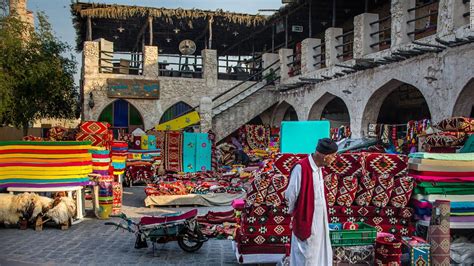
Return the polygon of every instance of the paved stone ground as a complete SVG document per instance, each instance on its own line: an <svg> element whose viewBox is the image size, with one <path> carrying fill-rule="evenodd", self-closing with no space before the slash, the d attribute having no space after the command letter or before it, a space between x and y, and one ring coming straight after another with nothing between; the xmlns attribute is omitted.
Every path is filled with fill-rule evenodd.
<svg viewBox="0 0 474 266"><path fill-rule="evenodd" d="M5 228L0 226L0 265L69 265L73 264L80 265L116 265L120 264L191 265L238 265L229 240L211 240L205 243L197 253L187 253L181 250L175 241L162 245L158 245L154 257L150 243L148 249L134 249L135 234L120 230L116 231L114 227L104 225L104 221L93 218L88 218L82 222L73 226L68 230L62 231L56 227L46 226L43 231L37 232L32 229L22 230L15 228ZM188 210L192 208L145 208L143 201L145 195L142 187L125 188L123 210L129 217L139 217L145 215ZM210 209L218 211L228 210L232 207L219 207L207 208L198 208L200 214L205 214Z"/></svg>

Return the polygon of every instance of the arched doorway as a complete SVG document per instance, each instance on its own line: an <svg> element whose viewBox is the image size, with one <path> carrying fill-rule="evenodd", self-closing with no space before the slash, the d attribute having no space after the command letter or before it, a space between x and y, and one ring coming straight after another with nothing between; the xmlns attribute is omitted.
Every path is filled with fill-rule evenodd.
<svg viewBox="0 0 474 266"><path fill-rule="evenodd" d="M386 124L404 124L411 120L431 119L431 116L427 102L420 91L414 86L407 84L402 84L389 94L384 100L378 114L377 123Z"/></svg>
<svg viewBox="0 0 474 266"><path fill-rule="evenodd" d="M337 128L341 126L350 126L350 117L348 109L345 103L341 98L329 93L325 93L320 99L314 103L310 111L309 116L309 120L329 120L332 128Z"/></svg>
<svg viewBox="0 0 474 266"><path fill-rule="evenodd" d="M291 106L286 110L286 111L283 118L283 121L298 121L298 117L295 109Z"/></svg>
<svg viewBox="0 0 474 266"><path fill-rule="evenodd" d="M368 126L370 123L391 124L405 124L409 121L414 120L431 119L431 114L427 103L421 91L412 85L393 79L388 82L373 93L370 97L364 109L361 127L362 131L366 134L368 133Z"/></svg>
<svg viewBox="0 0 474 266"><path fill-rule="evenodd" d="M108 122L111 126L114 133L114 137L118 137L118 132L127 133L131 132L137 128L144 128L143 118L138 110L131 104L125 100L119 99L110 104L104 108L99 116L98 121Z"/></svg>
<svg viewBox="0 0 474 266"><path fill-rule="evenodd" d="M192 107L184 102L181 101L177 103L168 108L163 114L161 118L159 123L161 124L174 119L192 110Z"/></svg>
<svg viewBox="0 0 474 266"><path fill-rule="evenodd" d="M284 101L276 105L272 115L272 119L271 119L273 128L274 127L280 127L282 121L299 121L298 116L296 111L293 106L291 106L288 102Z"/></svg>
<svg viewBox="0 0 474 266"><path fill-rule="evenodd" d="M471 79L466 85L458 96L454 106L453 112L453 116L463 116L467 117L474 118L474 79Z"/></svg>

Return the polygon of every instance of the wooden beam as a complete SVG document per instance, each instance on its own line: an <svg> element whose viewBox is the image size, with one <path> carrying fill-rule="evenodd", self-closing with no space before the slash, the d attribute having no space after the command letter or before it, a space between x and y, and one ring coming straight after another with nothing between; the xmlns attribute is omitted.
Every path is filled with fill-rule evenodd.
<svg viewBox="0 0 474 266"><path fill-rule="evenodd" d="M212 49L212 45L213 33L212 29L213 17L210 17L210 18L208 22L209 28L208 26L209 30L209 42L208 49Z"/></svg>
<svg viewBox="0 0 474 266"><path fill-rule="evenodd" d="M143 36L148 25L148 19L147 22L144 23L141 28L137 36L137 39L134 46L133 50L136 51L138 48L138 46L141 40L142 34Z"/></svg>
<svg viewBox="0 0 474 266"><path fill-rule="evenodd" d="M153 17L148 17L149 34L149 45L152 46L153 44Z"/></svg>
<svg viewBox="0 0 474 266"><path fill-rule="evenodd" d="M86 37L86 41L92 41L92 27L91 18L89 15L87 18L87 28Z"/></svg>

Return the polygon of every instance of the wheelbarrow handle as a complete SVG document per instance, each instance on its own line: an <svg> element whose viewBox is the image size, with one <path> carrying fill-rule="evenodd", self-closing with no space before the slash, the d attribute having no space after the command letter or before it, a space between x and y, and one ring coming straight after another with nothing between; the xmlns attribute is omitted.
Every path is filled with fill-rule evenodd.
<svg viewBox="0 0 474 266"><path fill-rule="evenodd" d="M121 228L128 231L133 233L134 231L130 228L120 223L112 222L105 222L104 225L111 225L116 226L116 230L119 230L117 229Z"/></svg>

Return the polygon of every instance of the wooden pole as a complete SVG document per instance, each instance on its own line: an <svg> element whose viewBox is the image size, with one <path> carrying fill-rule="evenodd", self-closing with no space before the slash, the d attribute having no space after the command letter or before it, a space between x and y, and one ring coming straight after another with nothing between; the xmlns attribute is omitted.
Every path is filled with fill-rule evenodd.
<svg viewBox="0 0 474 266"><path fill-rule="evenodd" d="M153 44L153 17L148 17L149 33L149 45L152 46Z"/></svg>
<svg viewBox="0 0 474 266"><path fill-rule="evenodd" d="M312 0L309 0L309 18L308 33L308 37L311 38L312 34L312 7L311 3L312 5Z"/></svg>
<svg viewBox="0 0 474 266"><path fill-rule="evenodd" d="M368 12L368 8L369 4L368 0L365 0L365 12L367 13Z"/></svg>
<svg viewBox="0 0 474 266"><path fill-rule="evenodd" d="M288 15L286 15L285 18L285 48L288 48Z"/></svg>
<svg viewBox="0 0 474 266"><path fill-rule="evenodd" d="M336 0L333 0L332 5L333 3L332 10L332 27L335 27L336 25Z"/></svg>
<svg viewBox="0 0 474 266"><path fill-rule="evenodd" d="M213 34L212 25L213 21L213 17L212 16L209 20L209 43L208 48L211 49L212 49L212 44Z"/></svg>
<svg viewBox="0 0 474 266"><path fill-rule="evenodd" d="M86 40L88 41L92 41L92 27L91 18L89 15L87 18L87 25Z"/></svg>
<svg viewBox="0 0 474 266"><path fill-rule="evenodd" d="M272 53L274 53L275 45L275 24L273 24L272 27Z"/></svg>

